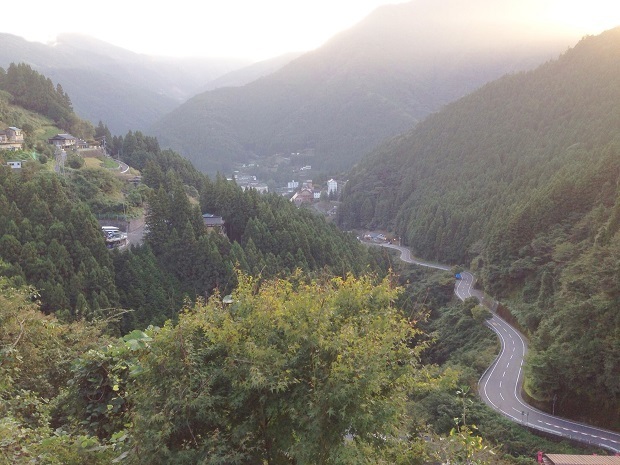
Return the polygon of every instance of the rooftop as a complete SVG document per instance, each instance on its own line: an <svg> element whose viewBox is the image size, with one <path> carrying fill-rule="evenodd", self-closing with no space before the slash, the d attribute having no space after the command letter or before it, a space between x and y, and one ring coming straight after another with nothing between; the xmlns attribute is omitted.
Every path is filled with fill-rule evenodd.
<svg viewBox="0 0 620 465"><path fill-rule="evenodd" d="M544 463L550 465L620 465L620 456L573 455L557 454L544 454Z"/></svg>

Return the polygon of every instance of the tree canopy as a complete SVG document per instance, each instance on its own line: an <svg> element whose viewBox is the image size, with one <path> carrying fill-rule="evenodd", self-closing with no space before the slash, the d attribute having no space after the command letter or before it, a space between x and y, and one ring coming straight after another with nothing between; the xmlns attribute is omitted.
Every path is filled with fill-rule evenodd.
<svg viewBox="0 0 620 465"><path fill-rule="evenodd" d="M369 278L356 279L352 277L312 280L296 275L292 279L264 282L242 275L229 305L217 296L186 310L176 326L168 325L152 332L148 350L139 359L140 371L131 400L135 405L133 417L136 460L140 463L298 463L354 463L364 457L364 461L385 461L385 453L399 441L406 425L406 399L414 381L420 348L408 345L418 330L401 316L393 304L397 290L386 280L376 284Z"/></svg>
<svg viewBox="0 0 620 465"><path fill-rule="evenodd" d="M582 367L606 366L616 370L618 354L615 345L597 346L616 337L615 317L606 311L617 303L612 282L592 279L602 273L598 265L616 256L618 181L620 177L618 128L620 124L620 68L617 58L620 48L620 29L616 28L595 37L587 37L560 57L530 72L509 75L493 82L426 119L412 131L385 143L355 169L345 190L338 220L341 228L376 227L391 229L405 240L417 255L445 262L473 266L489 294L508 300L520 323L532 336L531 394L547 405L557 393L561 410L576 417L597 410L595 399L605 399L607 409L591 419L618 428L620 401L617 383L602 372L585 374ZM583 339L574 318L590 321L588 337ZM555 381L549 382L559 370L564 374ZM571 357L566 356L570 344Z"/></svg>

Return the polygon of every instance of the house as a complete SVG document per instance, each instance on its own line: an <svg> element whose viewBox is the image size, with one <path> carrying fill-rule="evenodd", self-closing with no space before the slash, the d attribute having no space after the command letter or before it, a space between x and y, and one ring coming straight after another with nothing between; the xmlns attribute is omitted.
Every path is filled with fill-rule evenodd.
<svg viewBox="0 0 620 465"><path fill-rule="evenodd" d="M81 139L77 138L76 141L75 146L79 149L87 149L90 147L88 142L85 141Z"/></svg>
<svg viewBox="0 0 620 465"><path fill-rule="evenodd" d="M22 130L16 127L9 127L4 130L0 131L0 150L22 150L24 141L24 136Z"/></svg>
<svg viewBox="0 0 620 465"><path fill-rule="evenodd" d="M555 454L547 454L539 453L538 462L547 465L620 465L620 456L579 455Z"/></svg>
<svg viewBox="0 0 620 465"><path fill-rule="evenodd" d="M378 243L383 243L387 241L387 237L383 234L382 233L368 232L363 236L363 240Z"/></svg>
<svg viewBox="0 0 620 465"><path fill-rule="evenodd" d="M338 182L333 179L331 179L327 181L327 189L328 195L332 194L337 194L338 188Z"/></svg>
<svg viewBox="0 0 620 465"><path fill-rule="evenodd" d="M207 230L214 231L224 234L224 226L225 224L223 218L209 213L205 213L201 216L203 217L203 222Z"/></svg>
<svg viewBox="0 0 620 465"><path fill-rule="evenodd" d="M77 145L78 139L70 134L58 134L48 140L49 143L59 148L74 147Z"/></svg>
<svg viewBox="0 0 620 465"><path fill-rule="evenodd" d="M298 207L305 203L310 203L314 202L314 191L308 188L304 188L298 192L295 192L295 195L291 198L291 202L298 206Z"/></svg>
<svg viewBox="0 0 620 465"><path fill-rule="evenodd" d="M235 174L234 177L235 181L239 184L245 183L256 182L257 180L256 176L254 175L239 174Z"/></svg>
<svg viewBox="0 0 620 465"><path fill-rule="evenodd" d="M8 160L7 165L13 169L21 169L22 167L22 162L20 161L9 161Z"/></svg>

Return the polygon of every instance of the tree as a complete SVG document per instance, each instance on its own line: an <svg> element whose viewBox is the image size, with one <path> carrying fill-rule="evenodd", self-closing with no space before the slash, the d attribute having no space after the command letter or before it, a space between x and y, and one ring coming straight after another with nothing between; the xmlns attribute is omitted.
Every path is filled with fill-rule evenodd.
<svg viewBox="0 0 620 465"><path fill-rule="evenodd" d="M135 391L131 396L134 407L132 433L136 445L132 455L135 463L223 463L302 464L351 463L352 457L363 457L366 462L380 463L382 457L402 442L407 415L405 406L414 378L420 349L408 343L419 331L401 316L392 304L399 293L386 278L376 285L371 278L340 278L305 281L300 274L287 280L261 281L241 275L231 304L224 304L218 295L185 311L176 326L169 323L149 335L153 338L149 351L142 353Z"/></svg>
<svg viewBox="0 0 620 465"><path fill-rule="evenodd" d="M63 421L67 418L54 418L54 402L71 377L72 363L80 355L99 345L104 346L109 342L101 335L104 325L97 323L81 323L63 324L51 316L45 316L32 301L34 289L16 287L14 282L0 275L0 463L22 464L38 462L54 464L59 463L75 465L89 463L94 465L110 463L118 454L110 448L101 447L97 440L80 432L76 434L69 433L70 427ZM0 270L6 265L0 260Z"/></svg>

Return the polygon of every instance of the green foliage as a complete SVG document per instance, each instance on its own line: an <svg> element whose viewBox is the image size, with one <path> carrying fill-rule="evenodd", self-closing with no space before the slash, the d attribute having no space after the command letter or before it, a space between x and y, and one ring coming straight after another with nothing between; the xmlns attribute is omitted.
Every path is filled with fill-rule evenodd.
<svg viewBox="0 0 620 465"><path fill-rule="evenodd" d="M471 309L471 312L473 319L479 322L483 322L491 318L492 318L492 314L490 310L486 307L483 305L476 305L475 307Z"/></svg>
<svg viewBox="0 0 620 465"><path fill-rule="evenodd" d="M73 195L77 196L82 202L86 203L94 214L126 214L130 212L128 207L122 194L123 184L113 173L105 169L95 168L83 168L74 172L67 178ZM83 166L85 160L78 155L74 155L75 159L78 160L78 165Z"/></svg>
<svg viewBox="0 0 620 465"><path fill-rule="evenodd" d="M100 228L87 206L74 197L73 191L54 174L47 172L33 172L15 173L3 166L0 170L0 240L6 248L2 248L2 257L9 265L4 274L8 276L18 276L38 289L41 295L42 309L47 312L61 312L68 320L84 318L91 319L102 317L106 308L113 307L118 301L111 268L112 263L105 247ZM81 314L77 305L80 294L85 301L86 307Z"/></svg>
<svg viewBox="0 0 620 465"><path fill-rule="evenodd" d="M69 434L53 417L52 404L71 377L71 362L83 352L103 343L101 336L102 326L82 323L62 324L53 317L44 315L32 301L34 290L15 287L13 282L0 276L0 418L0 463L21 464L37 462L55 464L108 463L114 456L113 451L102 448L97 440L85 434Z"/></svg>
<svg viewBox="0 0 620 465"><path fill-rule="evenodd" d="M84 166L85 161L84 160L79 154L71 152L69 152L67 158L67 163L69 167L74 169L78 169Z"/></svg>
<svg viewBox="0 0 620 465"><path fill-rule="evenodd" d="M535 396L550 402L556 394L558 401L555 412L578 412L584 403L589 406L596 404L605 408L597 409L599 421L607 421L616 426L620 409L620 383L615 374L620 367L620 349L618 342L620 324L616 309L620 291L617 280L617 265L620 249L620 237L616 234L606 247L592 247L559 272L557 290L553 295L555 312L543 312L536 336L531 343L532 351L528 366L532 379L531 387ZM606 393L607 397L601 397L601 393Z"/></svg>
<svg viewBox="0 0 620 465"><path fill-rule="evenodd" d="M450 360L450 362L472 370L470 382L475 383L479 374L493 361L497 347L497 343L492 333L482 324L488 311L484 309L480 311L476 298L471 298L463 302L453 303L437 312L438 316L429 321L424 327L429 334L433 334L437 342L426 351L424 361L432 363L443 364Z"/></svg>
<svg viewBox="0 0 620 465"><path fill-rule="evenodd" d="M375 285L370 278L307 281L298 275L287 281L280 280L262 283L252 278L241 276L231 304L223 304L218 296L183 312L176 327L168 324L152 336L151 349L140 358L142 372L136 379L134 421L135 461L141 463L183 463L200 460L211 463L328 463L336 457L369 447L374 457L391 444L379 437L399 438L404 424L407 394L412 385L419 348L408 347L406 341L418 331L401 317L392 304L397 294L387 280Z"/></svg>
<svg viewBox="0 0 620 465"><path fill-rule="evenodd" d="M358 275L368 271L387 272L388 263L381 251L367 250L351 235L343 234L332 224L276 195L261 195L252 190L245 192L233 182L219 176L214 181L179 160L180 156L168 151L160 152L152 145L147 154L148 142L138 133L123 140L145 157L143 179L150 189L143 194L148 195L145 242L153 256L142 255L148 262L141 273L130 255L115 261L122 305L138 311L123 318L126 324L160 324L179 310L183 295L191 300L217 292L223 295L229 294L236 284L235 268L265 278L290 275L297 269L318 274L324 272L342 275L352 272ZM225 235L208 231L203 222L202 212L221 215L225 223ZM188 192L198 193L200 209ZM125 152L130 158L134 152ZM122 326L126 329L140 326Z"/></svg>
<svg viewBox="0 0 620 465"><path fill-rule="evenodd" d="M550 62L534 71L505 77L454 103L422 122L412 131L384 144L354 171L345 189L339 220L344 229L374 225L391 226L419 252L428 257L441 257L446 261L468 263L473 256L469 250L480 239L488 239L492 224L503 231L508 215L516 214L536 227L532 230L520 229L524 234L515 238L521 242L551 224L574 205L583 208L591 201L596 184L591 177L605 146L616 138L617 113L614 108L620 94L612 83L617 69L614 52L616 29L598 37L587 38L555 62ZM542 191L535 210L533 204L528 211L537 215L534 220L518 204L529 202L532 194L538 198L538 188ZM593 52L599 56L596 74L589 66L590 56ZM593 97L587 94L592 87L599 89ZM588 168L583 174L577 171L582 167ZM365 222L362 216L369 213L370 217ZM516 242L511 249L523 243Z"/></svg>
<svg viewBox="0 0 620 465"><path fill-rule="evenodd" d="M80 125L80 121L73 112L71 101L59 83L55 88L50 79L40 74L25 63L15 64L11 63L0 81L0 89L11 94L14 103L23 107L41 114L51 119L61 128L67 131L77 129ZM80 136L86 136L83 131L73 131Z"/></svg>
<svg viewBox="0 0 620 465"><path fill-rule="evenodd" d="M73 423L73 428L79 431L84 431L105 443L125 433L130 405L128 401L128 392L131 388L130 377L140 372L141 368L136 361L136 352L148 349L152 338L142 331L134 330L122 338L117 344L88 351L75 360L72 366L73 378L69 381L67 390L57 403L57 415L62 415Z"/></svg>
<svg viewBox="0 0 620 465"><path fill-rule="evenodd" d="M602 276L601 263L614 271L615 244L618 227L618 181L620 177L620 146L617 129L620 125L620 71L617 60L620 30L616 28L595 37L587 37L559 58L531 72L505 76L426 119L413 130L382 145L354 170L345 188L337 220L343 229L382 227L393 230L409 244L416 255L451 263L474 263L486 291L497 298L508 298L520 325L530 331L533 341L530 375L533 395L548 403L557 392L564 414L582 417L591 411L601 412L592 421L618 428L620 401L617 383L596 366L617 370L618 349L612 341L615 318L609 311L617 302L612 278ZM590 409L596 398L605 400L605 408Z"/></svg>

